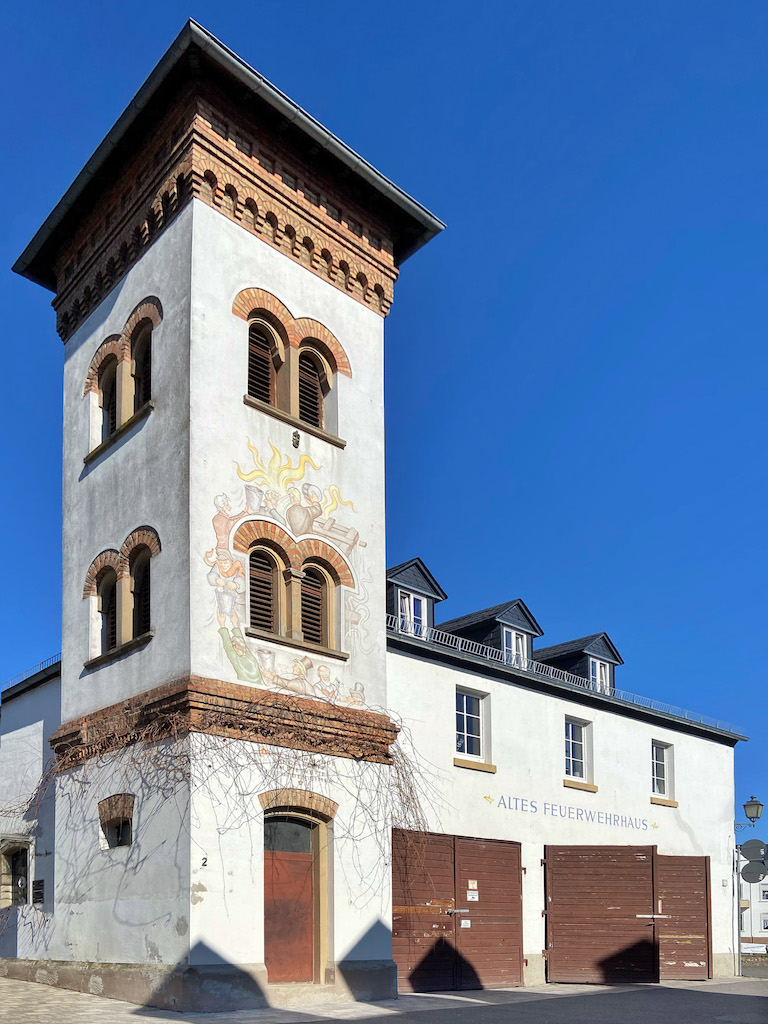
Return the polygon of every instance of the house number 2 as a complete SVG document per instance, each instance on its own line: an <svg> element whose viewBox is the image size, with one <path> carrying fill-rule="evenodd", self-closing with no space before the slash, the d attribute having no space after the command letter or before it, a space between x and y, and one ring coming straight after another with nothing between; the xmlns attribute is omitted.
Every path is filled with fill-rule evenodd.
<svg viewBox="0 0 768 1024"><path fill-rule="evenodd" d="M201 866L204 867L208 866L207 865L207 857L203 857Z"/></svg>

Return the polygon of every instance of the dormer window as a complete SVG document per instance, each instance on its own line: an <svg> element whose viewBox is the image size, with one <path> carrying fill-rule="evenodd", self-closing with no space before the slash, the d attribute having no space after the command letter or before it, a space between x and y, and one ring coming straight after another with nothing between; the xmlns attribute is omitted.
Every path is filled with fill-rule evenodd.
<svg viewBox="0 0 768 1024"><path fill-rule="evenodd" d="M590 657L589 662L590 680L591 688L596 691L602 693L611 693L610 667L608 663L599 659Z"/></svg>
<svg viewBox="0 0 768 1024"><path fill-rule="evenodd" d="M426 616L426 600L420 596L400 589L399 594L399 626L400 632L406 632L420 637L425 634L427 625Z"/></svg>
<svg viewBox="0 0 768 1024"><path fill-rule="evenodd" d="M528 658L528 638L526 634L509 627L503 627L503 646L504 660L505 664L519 667L523 667Z"/></svg>

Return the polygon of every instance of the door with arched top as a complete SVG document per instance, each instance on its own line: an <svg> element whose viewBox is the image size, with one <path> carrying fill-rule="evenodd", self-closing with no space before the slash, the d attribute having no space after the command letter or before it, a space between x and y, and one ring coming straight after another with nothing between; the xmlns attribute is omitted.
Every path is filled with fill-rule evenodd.
<svg viewBox="0 0 768 1024"><path fill-rule="evenodd" d="M265 897L264 903L265 963L269 982L314 982L316 972L316 904L317 824L305 818L286 814L266 816L264 830L264 863Z"/></svg>

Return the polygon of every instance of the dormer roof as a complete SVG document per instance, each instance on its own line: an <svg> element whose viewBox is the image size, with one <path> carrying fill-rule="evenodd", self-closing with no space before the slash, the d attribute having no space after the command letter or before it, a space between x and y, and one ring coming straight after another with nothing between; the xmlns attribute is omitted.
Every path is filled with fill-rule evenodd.
<svg viewBox="0 0 768 1024"><path fill-rule="evenodd" d="M617 649L605 632L602 632L555 645L534 650L533 655L534 660L546 662L572 653L585 653L614 664L624 664L623 660Z"/></svg>
<svg viewBox="0 0 768 1024"><path fill-rule="evenodd" d="M543 635L542 629L521 598L510 601L443 622L437 628L449 632L460 632L465 629L487 622L497 621L507 625L514 626L534 636L538 637Z"/></svg>
<svg viewBox="0 0 768 1024"><path fill-rule="evenodd" d="M395 584L400 587L427 596L438 602L445 600L447 596L420 558L416 557L387 570L386 577L387 582Z"/></svg>

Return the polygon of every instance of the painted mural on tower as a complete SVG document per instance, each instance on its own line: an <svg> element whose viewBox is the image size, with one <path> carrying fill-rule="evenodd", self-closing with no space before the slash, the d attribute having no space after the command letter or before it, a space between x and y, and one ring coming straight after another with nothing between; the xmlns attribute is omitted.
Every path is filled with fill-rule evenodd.
<svg viewBox="0 0 768 1024"><path fill-rule="evenodd" d="M271 454L265 459L255 445L247 441L253 468L235 461L236 475L229 490L213 496L212 546L202 554L208 582L212 590L210 629L218 631L220 653L224 662L228 660L238 680L255 685L358 707L366 706L364 685L359 681L344 683L338 676L346 672L313 653L291 654L269 646L269 639L247 635L247 556L234 549L232 541L238 527L250 521L275 523L296 543L310 537L317 537L341 555L352 573L353 586L340 585L342 647L351 657L358 653L370 654L380 646L370 640L368 598L372 577L365 564L365 544L352 522L355 512L354 502L345 498L337 484L325 480L322 467L304 453L295 459L268 442Z"/></svg>

